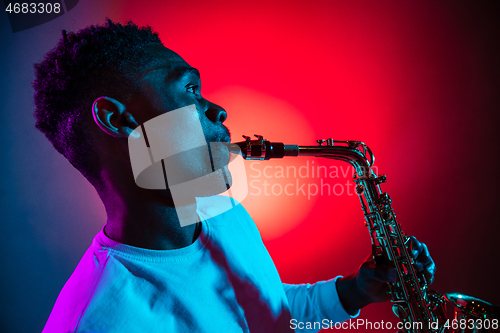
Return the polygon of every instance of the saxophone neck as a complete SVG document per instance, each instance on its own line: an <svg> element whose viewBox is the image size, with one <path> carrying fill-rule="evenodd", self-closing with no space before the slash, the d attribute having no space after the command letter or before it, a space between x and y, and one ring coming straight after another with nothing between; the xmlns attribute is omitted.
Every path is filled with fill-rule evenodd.
<svg viewBox="0 0 500 333"><path fill-rule="evenodd" d="M245 141L234 143L232 148L229 149L233 152L237 152L243 156L246 160L268 160L274 158L282 158L286 156L305 156L320 157L344 161L349 163L355 168L358 177L368 177L370 174L370 169L374 164L375 158L369 147L362 142L358 141L338 141L330 138L326 140L317 140L318 146L310 146L288 145L278 142L271 142L265 139L260 135L255 135L255 140L248 136L243 135Z"/></svg>

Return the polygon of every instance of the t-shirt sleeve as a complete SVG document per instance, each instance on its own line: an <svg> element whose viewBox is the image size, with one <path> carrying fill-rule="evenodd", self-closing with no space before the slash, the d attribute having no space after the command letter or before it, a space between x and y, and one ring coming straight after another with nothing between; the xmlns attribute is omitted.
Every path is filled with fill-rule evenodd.
<svg viewBox="0 0 500 333"><path fill-rule="evenodd" d="M332 321L333 324L342 322L358 316L360 311L352 316L345 311L340 301L336 287L336 281L343 276L338 276L334 278L326 281L321 281L314 284L300 284L296 285L283 283L283 287L285 291L289 304L292 318L291 324L294 324L295 332L300 333L309 333L318 332L321 328L323 323L328 322L328 326ZM314 327L314 323L321 323L316 325L320 329L306 329L307 323L313 323L309 325Z"/></svg>

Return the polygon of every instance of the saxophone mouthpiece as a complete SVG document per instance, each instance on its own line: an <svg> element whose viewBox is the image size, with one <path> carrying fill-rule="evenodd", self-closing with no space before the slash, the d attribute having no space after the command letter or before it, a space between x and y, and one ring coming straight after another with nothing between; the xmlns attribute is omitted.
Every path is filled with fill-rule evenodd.
<svg viewBox="0 0 500 333"><path fill-rule="evenodd" d="M299 145L284 145L283 143L275 142L270 142L266 140L260 135L255 135L256 139L252 141L251 137L243 135L245 141L229 144L229 148L230 152L237 153L243 156L244 159L251 160L268 160L272 158L282 158L285 156L298 156L299 150Z"/></svg>

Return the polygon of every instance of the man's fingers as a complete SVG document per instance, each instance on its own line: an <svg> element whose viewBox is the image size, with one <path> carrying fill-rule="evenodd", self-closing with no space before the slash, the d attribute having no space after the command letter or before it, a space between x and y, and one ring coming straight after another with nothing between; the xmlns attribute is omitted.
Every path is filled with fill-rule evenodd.
<svg viewBox="0 0 500 333"><path fill-rule="evenodd" d="M434 275L436 272L436 265L432 265L434 266L425 269L424 271L424 275L427 280L427 283L432 284L434 281Z"/></svg>
<svg viewBox="0 0 500 333"><path fill-rule="evenodd" d="M414 258L414 259L418 259L417 258L424 250L422 243L417 240L415 236L409 236L410 240L410 244L409 248L411 251Z"/></svg>
<svg viewBox="0 0 500 333"><path fill-rule="evenodd" d="M433 265L433 261L430 255L427 245L418 241L414 236L409 236L411 240L411 245L410 247L411 253L416 260L420 262L425 266L427 266L432 263Z"/></svg>
<svg viewBox="0 0 500 333"><path fill-rule="evenodd" d="M436 271L436 266L433 260L430 255L427 245L418 241L414 236L409 236L411 240L411 248L413 257L416 259L417 263L416 262L419 271L423 271L424 275L426 278L428 283L431 284L434 282L434 275Z"/></svg>
<svg viewBox="0 0 500 333"><path fill-rule="evenodd" d="M423 273L428 283L431 284L434 282L434 275L436 271L436 266L430 254L426 244L420 242L413 236L409 236L410 240L410 244L409 248L410 254L415 258L415 265L418 271ZM365 271L365 276L371 279L382 282L395 282L397 279L397 272L395 268L387 265L375 265L373 258L369 256L362 265Z"/></svg>

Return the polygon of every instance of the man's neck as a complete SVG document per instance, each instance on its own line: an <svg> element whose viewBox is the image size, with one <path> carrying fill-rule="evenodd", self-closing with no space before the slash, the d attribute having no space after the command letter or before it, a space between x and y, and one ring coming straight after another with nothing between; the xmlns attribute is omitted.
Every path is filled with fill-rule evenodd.
<svg viewBox="0 0 500 333"><path fill-rule="evenodd" d="M161 250L170 250L185 247L193 243L195 239L196 224L199 220L196 210L196 201L181 206L175 207L171 201L152 191L146 197L139 192L136 196L131 190L126 196L115 193L105 193L99 192L107 211L108 219L105 232L108 237L118 242L141 248ZM178 210L182 210L183 218L193 222L181 228L178 216Z"/></svg>

